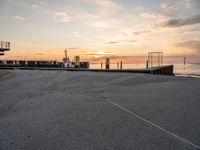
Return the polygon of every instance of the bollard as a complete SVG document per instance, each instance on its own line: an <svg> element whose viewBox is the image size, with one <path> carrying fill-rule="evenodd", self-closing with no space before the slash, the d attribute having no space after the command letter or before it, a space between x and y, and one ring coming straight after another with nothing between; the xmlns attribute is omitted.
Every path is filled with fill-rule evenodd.
<svg viewBox="0 0 200 150"><path fill-rule="evenodd" d="M103 68L103 64L101 60L101 71Z"/></svg>
<svg viewBox="0 0 200 150"><path fill-rule="evenodd" d="M122 62L121 60L120 62L120 69L122 70L123 69Z"/></svg>
<svg viewBox="0 0 200 150"><path fill-rule="evenodd" d="M186 59L186 57L184 57L184 71L185 71Z"/></svg>
<svg viewBox="0 0 200 150"><path fill-rule="evenodd" d="M150 68L149 67L149 63L147 59L146 61L146 69Z"/></svg>
<svg viewBox="0 0 200 150"><path fill-rule="evenodd" d="M108 69L110 69L110 59L108 58L106 58L106 64L105 68Z"/></svg>
<svg viewBox="0 0 200 150"><path fill-rule="evenodd" d="M184 65L186 65L186 57L184 57Z"/></svg>

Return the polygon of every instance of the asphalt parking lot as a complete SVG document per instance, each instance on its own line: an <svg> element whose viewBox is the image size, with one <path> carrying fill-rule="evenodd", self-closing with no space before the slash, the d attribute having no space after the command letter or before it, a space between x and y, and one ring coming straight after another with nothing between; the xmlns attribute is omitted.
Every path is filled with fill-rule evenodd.
<svg viewBox="0 0 200 150"><path fill-rule="evenodd" d="M0 81L0 149L5 150L28 150L42 150L47 149L52 150L56 149L63 150L148 150L191 150L200 149L200 79L179 77L159 76L155 76L142 74L118 73L75 72L53 71L29 71L16 70L10 71L12 75L10 77Z"/></svg>

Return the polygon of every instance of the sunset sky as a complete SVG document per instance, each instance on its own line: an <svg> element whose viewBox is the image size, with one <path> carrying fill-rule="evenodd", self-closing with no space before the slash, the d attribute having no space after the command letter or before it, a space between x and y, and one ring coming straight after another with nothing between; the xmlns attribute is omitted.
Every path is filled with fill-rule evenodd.
<svg viewBox="0 0 200 150"><path fill-rule="evenodd" d="M165 56L177 57L188 57L191 62L200 62L200 0L0 0L0 40L11 41L11 51L6 53L3 59L30 59L61 60L64 55L64 50L67 49L70 56L80 55L82 59L94 61L99 60L105 57L109 57L116 59L126 58L127 60L131 60L138 56L146 56L149 51L163 51Z"/></svg>

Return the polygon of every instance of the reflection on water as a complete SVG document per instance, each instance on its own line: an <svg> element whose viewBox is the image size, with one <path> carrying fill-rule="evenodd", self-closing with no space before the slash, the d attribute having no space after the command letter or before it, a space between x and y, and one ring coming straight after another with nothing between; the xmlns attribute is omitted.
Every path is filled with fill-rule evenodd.
<svg viewBox="0 0 200 150"><path fill-rule="evenodd" d="M200 78L200 64L186 64L184 67L184 64L175 64L174 67L174 73L178 75L184 75L188 76L186 75L193 76L199 76Z"/></svg>
<svg viewBox="0 0 200 150"><path fill-rule="evenodd" d="M177 75L199 76L200 78L200 64L185 64L187 65L181 64L174 64L174 73ZM123 69L144 69L146 66L146 64L123 64ZM93 69L101 69L101 64L90 64L90 68ZM118 69L117 63L115 64L110 64L110 69ZM105 69L105 63L103 66L103 69Z"/></svg>

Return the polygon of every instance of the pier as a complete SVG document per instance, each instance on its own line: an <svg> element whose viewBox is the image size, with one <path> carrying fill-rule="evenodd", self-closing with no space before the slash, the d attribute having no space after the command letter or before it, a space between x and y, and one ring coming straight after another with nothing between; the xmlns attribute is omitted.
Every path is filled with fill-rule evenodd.
<svg viewBox="0 0 200 150"><path fill-rule="evenodd" d="M4 69L13 70L17 69L22 70L52 70L69 71L82 71L99 72L111 72L128 73L142 73L146 74L161 75L174 75L173 70L173 65L162 66L153 68L145 69L125 69L121 70L117 69L93 69L77 68L71 68L51 67L52 66L44 67L22 67L14 66L4 65L0 65L0 69Z"/></svg>

